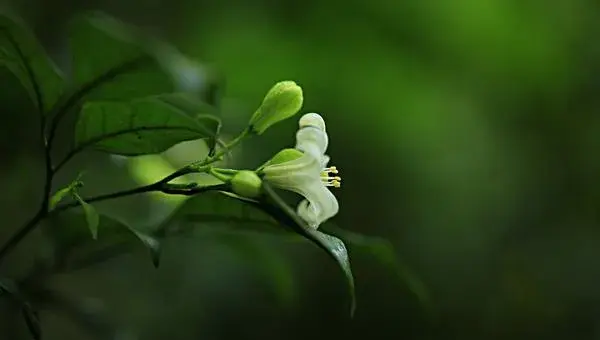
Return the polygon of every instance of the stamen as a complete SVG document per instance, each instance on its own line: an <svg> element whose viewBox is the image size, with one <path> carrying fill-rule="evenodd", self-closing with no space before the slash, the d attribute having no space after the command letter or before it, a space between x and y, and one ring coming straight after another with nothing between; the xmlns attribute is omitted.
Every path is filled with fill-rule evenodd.
<svg viewBox="0 0 600 340"><path fill-rule="evenodd" d="M342 180L340 176L330 176L330 174L338 174L338 171L339 172L335 166L330 166L332 167L324 168L321 175L321 179L327 187L328 186L339 188L341 185L341 180Z"/></svg>

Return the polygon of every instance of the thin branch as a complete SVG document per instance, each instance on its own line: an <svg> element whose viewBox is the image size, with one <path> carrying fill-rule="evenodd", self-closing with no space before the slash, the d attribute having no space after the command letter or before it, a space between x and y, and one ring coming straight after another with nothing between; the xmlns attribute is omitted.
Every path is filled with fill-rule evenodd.
<svg viewBox="0 0 600 340"><path fill-rule="evenodd" d="M45 169L45 181L42 202L38 212L22 227L9 240L0 250L0 265L6 256L28 233L32 231L41 220L47 215L49 200L49 195L51 190L52 178L51 158L49 149L48 149L45 137L45 131L46 117L42 93L39 84L36 79L35 75L27 58L14 38L6 28L2 28L6 37L13 46L17 54L23 62L23 66L32 85L40 117L40 136L43 142Z"/></svg>
<svg viewBox="0 0 600 340"><path fill-rule="evenodd" d="M166 177L152 184L122 191L82 199L86 202L91 203L151 192L163 192L167 194L180 195L193 195L212 190L224 190L228 186L224 184L192 188L179 188L167 185L169 181L189 173L197 172L198 171L187 167L181 169ZM13 234L5 244L0 249L0 265L8 253L26 236L35 229L39 222L46 218L75 207L80 206L79 202L72 202L67 204L61 205L49 212L46 207L42 207L35 216L19 229L17 233Z"/></svg>
<svg viewBox="0 0 600 340"><path fill-rule="evenodd" d="M214 190L225 190L228 185L222 184L212 185L188 189L184 188L172 188L165 184L160 181L149 185L127 190L87 198L83 198L83 201L87 203L91 203L109 200L145 193L154 192L161 192L173 195L186 195L188 196ZM73 202L56 207L57 208L49 213L49 215L54 215L72 208L80 206L79 202Z"/></svg>

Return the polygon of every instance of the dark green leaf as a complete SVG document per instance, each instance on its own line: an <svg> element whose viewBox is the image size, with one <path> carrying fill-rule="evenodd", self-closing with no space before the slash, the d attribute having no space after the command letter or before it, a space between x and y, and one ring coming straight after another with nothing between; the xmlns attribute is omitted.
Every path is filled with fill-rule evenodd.
<svg viewBox="0 0 600 340"><path fill-rule="evenodd" d="M103 215L99 216L98 232L96 241L89 237L89 231L83 224L87 224L85 214L74 212L65 212L51 218L44 230L53 243L56 256L56 268L60 271L75 270L105 260L111 257L136 248L143 248L151 254L153 263L156 267L159 263L160 242L150 236L135 230L121 222Z"/></svg>
<svg viewBox="0 0 600 340"><path fill-rule="evenodd" d="M30 305L24 304L22 310L23 316L28 329L33 339L38 340L42 340L42 333L40 321L38 313Z"/></svg>
<svg viewBox="0 0 600 340"><path fill-rule="evenodd" d="M95 12L88 12L74 19L71 26L70 40L73 57L73 76L76 88L81 89L75 96L77 100L127 100L140 97L180 91L187 91L197 93L202 82L201 68L180 54L173 48L148 39L131 27L109 16Z"/></svg>
<svg viewBox="0 0 600 340"><path fill-rule="evenodd" d="M352 274L347 251L343 242L335 237L315 230L306 225L266 183L265 188L268 195L273 198L277 206L242 198L233 194L221 192L210 192L201 194L190 199L180 206L159 229L159 236L182 233L200 224L206 227L211 224L221 222L225 223L223 230L231 231L231 225L235 226L233 230L241 232L246 232L250 230L287 235L292 231L310 240L324 250L337 262L344 273L348 284L351 301L351 313L354 313L355 305L354 280Z"/></svg>
<svg viewBox="0 0 600 340"><path fill-rule="evenodd" d="M120 328L108 309L101 301L87 298L79 298L53 290L44 290L38 294L38 300L46 307L65 316L90 332L98 339L117 339L119 335L125 333Z"/></svg>
<svg viewBox="0 0 600 340"><path fill-rule="evenodd" d="M19 80L26 90L38 109L42 112L46 113L57 101L63 92L64 88L64 81L61 74L58 70L32 32L26 28L23 22L15 17L4 13L0 13L0 62L3 66L8 68Z"/></svg>
<svg viewBox="0 0 600 340"><path fill-rule="evenodd" d="M401 262L398 258L392 243L385 239L377 237L370 237L352 232L336 227L331 223L327 223L323 228L332 234L337 236L348 244L351 251L354 251L375 257L379 262L390 270L394 272L397 277L417 297L423 307L429 312L433 306L429 292L427 288L420 278L406 265Z"/></svg>
<svg viewBox="0 0 600 340"><path fill-rule="evenodd" d="M295 284L294 275L292 267L287 258L278 254L276 249L273 248L273 244L263 238L257 237L236 237L237 235L228 235L219 239L229 245L236 254L239 254L241 259L247 262L254 272L261 276L267 285L271 286L275 296L284 306L290 306L296 297L297 288Z"/></svg>
<svg viewBox="0 0 600 340"><path fill-rule="evenodd" d="M268 183L264 183L263 187L267 195L273 202L284 214L279 211L275 210L267 205L263 205L262 208L267 210L283 224L290 226L296 232L313 242L322 249L337 262L340 268L344 273L348 287L351 301L350 313L353 317L356 308L355 285L347 249L344 243L339 239L333 236L326 234L308 226L287 204L275 191Z"/></svg>
<svg viewBox="0 0 600 340"><path fill-rule="evenodd" d="M273 287L274 292L281 303L288 305L293 301L295 290L293 275L291 269L285 258L277 255L262 236L274 234L279 236L290 235L290 230L281 225L270 215L258 208L259 203L227 192L212 191L197 195L184 202L158 230L157 234L161 237L179 235L199 229L224 234L221 240L228 244L245 260Z"/></svg>
<svg viewBox="0 0 600 340"><path fill-rule="evenodd" d="M273 233L287 234L285 229L271 216L258 208L259 204L255 201L243 198L233 194L219 191L211 191L194 196L180 205L158 230L157 234L162 237L172 235L176 235L193 230L199 224L204 224L203 228L208 224L224 223L218 227L241 232L254 231Z"/></svg>
<svg viewBox="0 0 600 340"><path fill-rule="evenodd" d="M84 105L76 126L76 149L84 149L90 147L111 153L130 156L163 152L170 147L180 142L197 139L214 138L220 126L219 120L213 116L201 114L205 106L187 94L168 94L163 95L147 97L126 102L89 102Z"/></svg>

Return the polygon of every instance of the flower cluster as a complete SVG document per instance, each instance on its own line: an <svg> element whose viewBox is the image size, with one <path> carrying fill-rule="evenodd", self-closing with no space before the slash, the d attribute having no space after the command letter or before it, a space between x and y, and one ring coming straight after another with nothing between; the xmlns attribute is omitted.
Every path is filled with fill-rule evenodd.
<svg viewBox="0 0 600 340"><path fill-rule="evenodd" d="M294 192L300 195L304 198L297 207L297 214L310 226L316 229L321 224L338 213L339 209L338 201L329 188L337 188L341 186L341 178L336 167L328 165L330 158L326 153L329 142L325 122L322 116L316 113L306 113L299 120L299 126L296 136L296 144L294 148L283 149L255 171L240 171L233 175L230 181L233 191L242 196L253 198L260 196L263 181L276 188ZM262 103L250 120L249 129L252 133L261 134L269 127L296 114L300 110L303 99L301 88L292 81L285 81L277 84L269 91Z"/></svg>

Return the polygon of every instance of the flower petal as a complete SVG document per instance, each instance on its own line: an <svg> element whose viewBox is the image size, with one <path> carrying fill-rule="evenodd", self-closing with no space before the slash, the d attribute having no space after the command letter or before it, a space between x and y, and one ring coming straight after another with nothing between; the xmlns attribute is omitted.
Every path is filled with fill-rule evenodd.
<svg viewBox="0 0 600 340"><path fill-rule="evenodd" d="M296 149L309 154L321 162L323 156L328 146L328 138L327 134L323 131L315 127L307 126L299 130L296 135Z"/></svg>
<svg viewBox="0 0 600 340"><path fill-rule="evenodd" d="M315 127L323 131L324 132L326 131L324 119L319 114L315 113L307 113L302 116L299 121L299 125L300 129L309 126Z"/></svg>
<svg viewBox="0 0 600 340"><path fill-rule="evenodd" d="M339 204L335 196L321 183L312 182L304 191L307 191L303 195L306 199L299 203L297 210L298 215L310 225L311 227L316 228L321 224L338 213L339 209Z"/></svg>

